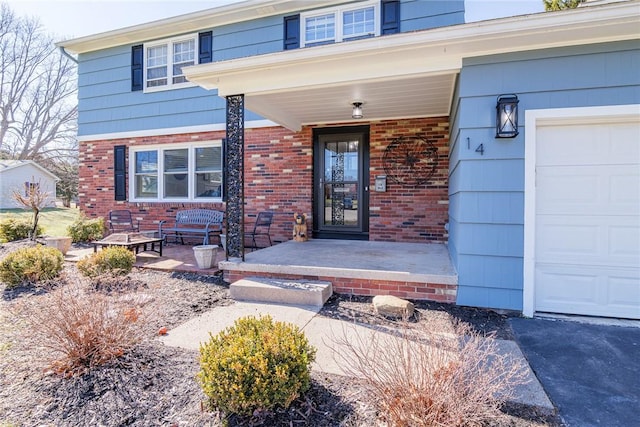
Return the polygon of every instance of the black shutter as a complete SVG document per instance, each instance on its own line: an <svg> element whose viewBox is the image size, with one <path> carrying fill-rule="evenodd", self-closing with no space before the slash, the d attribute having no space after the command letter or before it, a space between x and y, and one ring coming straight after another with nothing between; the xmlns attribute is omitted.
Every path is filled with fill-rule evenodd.
<svg viewBox="0 0 640 427"><path fill-rule="evenodd" d="M199 33L199 64L209 63L212 62L212 31L205 32Z"/></svg>
<svg viewBox="0 0 640 427"><path fill-rule="evenodd" d="M300 15L294 15L292 16L284 17L284 50L296 49L300 47Z"/></svg>
<svg viewBox="0 0 640 427"><path fill-rule="evenodd" d="M137 45L132 47L131 56L131 91L138 91L143 90L143 45Z"/></svg>
<svg viewBox="0 0 640 427"><path fill-rule="evenodd" d="M381 35L392 34L400 32L400 2L397 0L382 0L381 5Z"/></svg>
<svg viewBox="0 0 640 427"><path fill-rule="evenodd" d="M117 201L123 201L127 199L126 182L126 146L124 145L114 146L114 177L115 199Z"/></svg>

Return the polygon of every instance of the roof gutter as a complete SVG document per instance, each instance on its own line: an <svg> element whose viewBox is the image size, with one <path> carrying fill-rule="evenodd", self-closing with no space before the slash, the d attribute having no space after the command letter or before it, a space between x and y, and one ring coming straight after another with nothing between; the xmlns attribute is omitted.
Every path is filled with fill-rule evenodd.
<svg viewBox="0 0 640 427"><path fill-rule="evenodd" d="M75 63L78 64L78 60L66 51L64 46L59 45L58 47L60 52L66 57Z"/></svg>

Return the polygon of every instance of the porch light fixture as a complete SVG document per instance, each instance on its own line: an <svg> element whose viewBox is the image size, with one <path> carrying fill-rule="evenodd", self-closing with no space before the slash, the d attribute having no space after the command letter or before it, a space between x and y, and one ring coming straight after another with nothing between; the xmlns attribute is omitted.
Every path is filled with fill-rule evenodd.
<svg viewBox="0 0 640 427"><path fill-rule="evenodd" d="M353 105L352 116L353 119L359 119L363 118L363 112L362 107L363 103L361 102L353 102L352 105Z"/></svg>
<svg viewBox="0 0 640 427"><path fill-rule="evenodd" d="M505 95L501 95L497 98L496 115L496 138L515 138L518 134L518 104L519 100L515 94L509 94Z"/></svg>

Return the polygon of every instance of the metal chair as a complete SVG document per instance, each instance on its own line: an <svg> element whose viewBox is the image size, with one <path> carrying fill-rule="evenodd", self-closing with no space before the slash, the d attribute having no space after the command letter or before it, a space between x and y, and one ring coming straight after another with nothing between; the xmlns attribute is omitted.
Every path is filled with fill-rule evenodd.
<svg viewBox="0 0 640 427"><path fill-rule="evenodd" d="M130 210L113 210L109 212L108 224L110 235L111 233L126 232L139 232L139 220L134 224Z"/></svg>
<svg viewBox="0 0 640 427"><path fill-rule="evenodd" d="M245 233L245 238L251 237L251 246L247 247L253 249L257 249L261 248L257 245L256 237L262 236L267 238L270 246L272 246L272 242L270 236L270 227L272 223L273 217L273 212L264 211L258 213L253 229L253 231Z"/></svg>

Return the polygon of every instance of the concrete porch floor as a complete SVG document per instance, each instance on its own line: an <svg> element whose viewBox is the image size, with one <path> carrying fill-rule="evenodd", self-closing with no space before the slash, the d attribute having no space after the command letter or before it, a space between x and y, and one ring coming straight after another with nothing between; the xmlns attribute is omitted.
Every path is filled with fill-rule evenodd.
<svg viewBox="0 0 640 427"><path fill-rule="evenodd" d="M340 277L354 277L366 279L448 283L457 285L457 275L450 259L446 245L442 244L424 244L366 241L314 239L305 242L290 241L245 254L245 262L229 261L220 261L220 269L232 271L236 270L262 272L330 276L340 273Z"/></svg>

